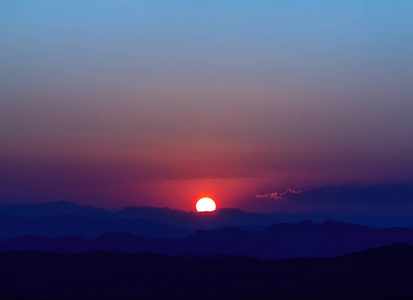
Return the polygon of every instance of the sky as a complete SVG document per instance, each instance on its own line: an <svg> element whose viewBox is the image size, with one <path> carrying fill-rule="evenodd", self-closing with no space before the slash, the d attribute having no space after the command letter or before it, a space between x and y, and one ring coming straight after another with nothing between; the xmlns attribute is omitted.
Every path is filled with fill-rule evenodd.
<svg viewBox="0 0 413 300"><path fill-rule="evenodd" d="M409 1L354 0L320 1L244 1L240 0L184 1L32 0L20 1L2 0L0 6L0 203L20 203L64 200L110 208L145 205L193 211L197 199L207 196L216 200L218 207L234 207L250 211L296 212L314 211L353 213L358 204L341 198L338 203L327 197L314 207L295 201L280 201L280 197L264 196L287 191L304 191L335 187L382 186L413 182L413 2ZM382 212L394 207L395 215L406 208L390 196ZM361 201L365 212L378 203Z"/></svg>

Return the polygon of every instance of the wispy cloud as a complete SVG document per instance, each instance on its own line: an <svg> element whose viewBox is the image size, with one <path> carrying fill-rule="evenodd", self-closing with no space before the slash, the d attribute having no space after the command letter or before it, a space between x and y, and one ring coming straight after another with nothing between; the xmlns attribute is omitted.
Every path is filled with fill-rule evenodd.
<svg viewBox="0 0 413 300"><path fill-rule="evenodd" d="M257 194L256 197L259 198L271 198L277 201L280 201L285 200L285 196L289 194L298 194L306 190L300 190L288 189L283 192L276 192L264 194Z"/></svg>

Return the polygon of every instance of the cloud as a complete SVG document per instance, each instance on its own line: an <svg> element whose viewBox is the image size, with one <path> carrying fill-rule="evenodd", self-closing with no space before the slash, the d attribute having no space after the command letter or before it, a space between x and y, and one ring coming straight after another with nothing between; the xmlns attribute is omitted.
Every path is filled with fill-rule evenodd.
<svg viewBox="0 0 413 300"><path fill-rule="evenodd" d="M267 207L266 210L288 213L311 213L331 215L350 215L354 216L358 215L373 216L412 216L413 208L413 183L408 183L381 184L371 185L340 185L320 187L314 187L303 190L295 190L291 188L280 192L264 193L256 195L256 203Z"/></svg>
<svg viewBox="0 0 413 300"><path fill-rule="evenodd" d="M338 186L318 188L311 188L300 190L288 189L283 192L276 192L264 194L257 194L256 198L266 198L273 199L277 201L284 201L305 203L339 203L372 203L403 203L411 201L413 198L413 184L409 183L400 183L398 184L378 185L359 187Z"/></svg>
<svg viewBox="0 0 413 300"><path fill-rule="evenodd" d="M288 189L283 192L280 193L276 192L264 194L257 194L256 197L259 198L271 198L277 201L281 201L286 200L285 196L289 194L298 194L306 190L300 190Z"/></svg>

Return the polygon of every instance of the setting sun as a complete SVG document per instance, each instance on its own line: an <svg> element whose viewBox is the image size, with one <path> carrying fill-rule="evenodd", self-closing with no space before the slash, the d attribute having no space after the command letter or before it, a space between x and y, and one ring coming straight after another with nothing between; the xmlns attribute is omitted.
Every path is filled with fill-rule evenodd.
<svg viewBox="0 0 413 300"><path fill-rule="evenodd" d="M199 212L211 212L216 210L216 205L214 201L210 198L202 198L197 202L196 206L196 210Z"/></svg>

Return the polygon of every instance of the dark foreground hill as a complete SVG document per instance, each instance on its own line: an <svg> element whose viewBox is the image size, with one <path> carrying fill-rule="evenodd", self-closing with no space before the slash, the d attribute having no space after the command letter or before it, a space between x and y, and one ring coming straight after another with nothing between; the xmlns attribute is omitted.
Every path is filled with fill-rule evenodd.
<svg viewBox="0 0 413 300"><path fill-rule="evenodd" d="M218 230L200 231L186 237L178 239L160 239L148 237L143 237L127 233L114 232L105 234L97 238L89 239L79 236L68 236L57 238L50 238L31 236L25 236L12 239L0 239L0 251L15 250L23 251L36 250L47 252L72 253L79 253L97 250L108 251L116 251L135 254L142 252L150 252L159 254L178 255L189 253L201 255L218 253L232 255L244 255L253 257L273 259L299 257L332 257L398 242L413 244L413 229L405 228L394 228L378 229L365 226L343 223L330 220L319 225L308 221L304 221L297 224L282 223L271 226L258 233L245 231L237 228L226 228Z"/></svg>
<svg viewBox="0 0 413 300"><path fill-rule="evenodd" d="M42 298L43 297L67 299L142 299L162 297L181 299L275 299L411 299L413 295L413 248L405 244L393 244L388 246L368 250L336 258L304 258L288 260L262 260L251 258L219 255L203 256L186 255L182 256L165 256L146 253L135 255L120 253L93 252L82 254L56 254L36 252L7 252L0 254L0 295L5 299L21 296Z"/></svg>

